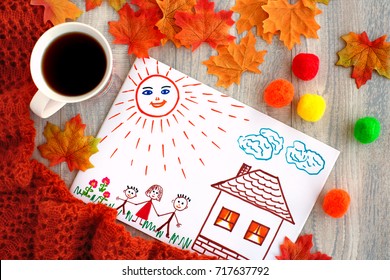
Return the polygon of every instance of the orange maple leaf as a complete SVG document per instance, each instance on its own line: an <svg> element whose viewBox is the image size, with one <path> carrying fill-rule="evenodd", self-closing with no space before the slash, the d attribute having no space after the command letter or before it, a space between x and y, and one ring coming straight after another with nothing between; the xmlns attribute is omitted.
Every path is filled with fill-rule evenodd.
<svg viewBox="0 0 390 280"><path fill-rule="evenodd" d="M141 9L135 13L128 4L125 4L119 12L120 20L116 22L109 22L109 31L115 38L113 42L117 44L128 44L128 54L134 54L140 58L149 57L148 50L152 47L159 46L162 40L165 36L154 26L159 19L157 9L146 9L148 10Z"/></svg>
<svg viewBox="0 0 390 280"><path fill-rule="evenodd" d="M243 33L245 31L249 31L255 25L257 30L257 35L261 37L269 44L272 42L273 33L265 33L263 27L263 21L268 18L268 13L263 10L262 6L268 3L268 0L237 0L235 6L232 7L231 10L240 14L240 17L236 23L237 30L239 34Z"/></svg>
<svg viewBox="0 0 390 280"><path fill-rule="evenodd" d="M366 32L359 34L351 32L350 33L341 37L347 44L344 49L338 52L339 59L336 65L347 67L353 66L352 78L354 78L358 89L359 88L371 79L374 68L377 72L377 73L389 79L390 79L390 43L385 42L387 36L385 35L380 37L373 41L370 41Z"/></svg>
<svg viewBox="0 0 390 280"><path fill-rule="evenodd" d="M97 145L100 141L100 139L89 136L84 136L84 132L86 125L82 123L80 115L78 115L66 122L64 131L61 131L59 127L49 122L46 125L43 133L47 141L47 143L37 146L42 156L50 161L50 166L53 166L62 162L66 162L70 171L76 169L84 171L89 168L93 167L89 160L90 156L98 151Z"/></svg>
<svg viewBox="0 0 390 280"><path fill-rule="evenodd" d="M333 259L327 255L320 252L312 253L310 252L313 246L312 239L312 234L304 235L301 235L294 244L288 237L285 237L284 242L280 246L281 255L276 257L276 259L281 260L328 260Z"/></svg>
<svg viewBox="0 0 390 280"><path fill-rule="evenodd" d="M318 38L317 32L320 27L314 17L322 12L318 9L313 10L304 6L303 2L300 0L295 4L291 5L285 0L272 0L274 1L269 1L267 5L263 5L262 8L267 12L269 16L263 23L264 32L269 32L274 34L280 30L280 40L283 41L286 47L291 50L296 43L300 43L300 36L303 35L308 38Z"/></svg>
<svg viewBox="0 0 390 280"><path fill-rule="evenodd" d="M313 10L317 8L316 3L321 3L327 5L329 4L329 0L302 0L303 3L305 7L307 7Z"/></svg>
<svg viewBox="0 0 390 280"><path fill-rule="evenodd" d="M57 25L66 21L66 19L70 19L74 20L78 18L83 12L76 5L72 3L67 0L31 0L30 5L41 5L45 7L44 14L44 18L43 20L45 24L49 20L53 25Z"/></svg>
<svg viewBox="0 0 390 280"><path fill-rule="evenodd" d="M161 40L163 45L169 40L173 42L177 48L181 47L180 41L175 38L175 35L181 31L181 28L175 24L175 20L174 16L177 11L190 12L196 3L196 0L157 0L157 4L158 4L163 14L163 18L158 21L156 25L162 33L166 35L167 37Z"/></svg>
<svg viewBox="0 0 390 280"><path fill-rule="evenodd" d="M255 47L256 39L250 31L246 36L242 38L239 44L231 43L227 46L220 46L217 48L218 56L213 56L208 60L203 62L208 68L208 73L216 75L219 77L217 84L217 86L222 86L226 88L234 83L239 84L241 75L246 71L249 71L255 73L261 73L258 67L264 60L264 56L267 51L256 51Z"/></svg>
<svg viewBox="0 0 390 280"><path fill-rule="evenodd" d="M199 0L195 7L194 6L195 13L193 13L178 11L175 14L176 24L183 29L174 37L179 40L183 46L192 46L192 52L196 49L204 42L208 43L211 47L215 48L219 45L226 45L236 37L229 35L228 31L235 22L231 19L233 11L221 11L217 13L214 12L214 2L209 2L209 0Z"/></svg>
<svg viewBox="0 0 390 280"><path fill-rule="evenodd" d="M104 0L85 0L86 11L92 10L93 9L101 5L103 1ZM126 0L108 0L109 3L111 7L112 7L117 11L121 9L126 2Z"/></svg>

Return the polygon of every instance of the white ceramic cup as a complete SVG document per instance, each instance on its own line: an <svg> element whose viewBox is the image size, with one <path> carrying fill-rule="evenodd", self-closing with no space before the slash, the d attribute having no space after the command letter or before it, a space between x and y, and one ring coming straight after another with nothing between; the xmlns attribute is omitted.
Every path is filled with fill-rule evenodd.
<svg viewBox="0 0 390 280"><path fill-rule="evenodd" d="M85 24L77 22L68 22L54 26L46 31L38 40L33 49L30 61L30 69L32 78L38 90L31 101L30 106L31 109L34 113L42 118L48 118L59 110L67 103L74 103L83 101L104 93L109 87L113 69L113 57L111 47L106 39L97 29ZM104 75L99 84L92 90L81 95L71 96L62 94L56 91L49 86L44 77L43 72L42 63L45 52L47 48L54 40L67 33L76 33L74 32L84 33L94 38L99 43L103 50L106 57L106 67Z"/></svg>

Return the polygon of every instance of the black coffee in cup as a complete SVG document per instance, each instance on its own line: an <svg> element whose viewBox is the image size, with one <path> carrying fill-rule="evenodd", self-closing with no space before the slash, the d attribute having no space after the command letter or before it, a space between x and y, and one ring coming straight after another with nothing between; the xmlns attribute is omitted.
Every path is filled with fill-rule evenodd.
<svg viewBox="0 0 390 280"><path fill-rule="evenodd" d="M42 70L44 78L48 85L57 93L68 96L78 96L89 92L99 85L103 78L106 71L107 63L107 59L104 51L102 47L96 39L86 34L79 32L73 32L62 35L57 38L49 45L45 51L42 62Z"/></svg>

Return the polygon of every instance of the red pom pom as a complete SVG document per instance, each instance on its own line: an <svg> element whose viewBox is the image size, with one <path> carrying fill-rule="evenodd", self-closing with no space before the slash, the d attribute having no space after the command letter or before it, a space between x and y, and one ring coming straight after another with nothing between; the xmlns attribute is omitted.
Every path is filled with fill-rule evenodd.
<svg viewBox="0 0 390 280"><path fill-rule="evenodd" d="M308 53L301 53L297 55L293 58L292 65L292 70L295 76L302 80L307 81L312 79L317 75L319 68L319 59L316 55Z"/></svg>
<svg viewBox="0 0 390 280"><path fill-rule="evenodd" d="M334 218L339 218L343 216L347 211L349 207L350 203L350 198L349 194L345 191L340 189L331 189L325 196L322 206L325 213Z"/></svg>
<svg viewBox="0 0 390 280"><path fill-rule="evenodd" d="M290 104L293 98L294 94L294 90L293 85L288 81L283 79L279 79L271 82L267 87L264 92L264 100L268 105L272 107L279 108L287 105Z"/></svg>

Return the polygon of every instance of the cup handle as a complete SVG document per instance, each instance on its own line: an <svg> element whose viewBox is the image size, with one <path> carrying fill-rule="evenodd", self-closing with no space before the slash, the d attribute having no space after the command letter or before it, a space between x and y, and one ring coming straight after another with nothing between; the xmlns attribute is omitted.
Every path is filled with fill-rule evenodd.
<svg viewBox="0 0 390 280"><path fill-rule="evenodd" d="M62 108L66 103L62 102L55 101L49 98L40 91L38 90L32 99L30 103L30 107L33 112L37 115L42 118L48 118Z"/></svg>

